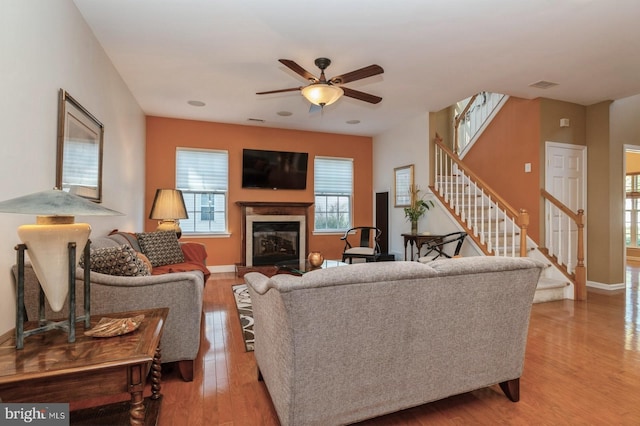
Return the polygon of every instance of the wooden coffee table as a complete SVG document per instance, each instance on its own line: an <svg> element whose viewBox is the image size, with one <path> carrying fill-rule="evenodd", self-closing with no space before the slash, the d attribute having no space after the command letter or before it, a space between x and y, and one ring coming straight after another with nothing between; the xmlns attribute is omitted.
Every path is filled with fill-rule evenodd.
<svg viewBox="0 0 640 426"><path fill-rule="evenodd" d="M131 397L128 413L129 423L133 425L155 424L161 399L160 390L161 371L159 343L169 308L154 309L92 316L92 328L102 317L123 318L144 314L145 318L138 329L131 333L115 337L97 338L85 336L81 322L76 327L76 341L68 344L66 332L57 329L25 338L24 349L16 350L15 345L15 331L11 330L0 337L0 399L4 402L28 403L67 402L129 392ZM153 409L145 408L143 392L148 374L152 367L152 394L150 399L155 405ZM109 407L100 407L99 415L105 418L111 414ZM82 415L71 414L71 422L82 421ZM37 322L27 322L24 330L37 326ZM93 417L89 424L101 424L101 418ZM114 404L113 408L119 407L123 404ZM151 414L145 419L145 411Z"/></svg>

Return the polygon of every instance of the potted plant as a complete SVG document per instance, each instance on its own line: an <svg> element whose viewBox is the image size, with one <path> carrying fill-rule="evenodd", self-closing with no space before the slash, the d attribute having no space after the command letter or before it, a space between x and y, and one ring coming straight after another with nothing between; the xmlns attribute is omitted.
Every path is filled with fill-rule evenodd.
<svg viewBox="0 0 640 426"><path fill-rule="evenodd" d="M431 207L435 207L433 201L429 200L428 202L424 200L418 196L420 191L416 185L410 185L411 199L411 205L404 208L405 217L411 222L411 234L417 234L417 227L418 221Z"/></svg>

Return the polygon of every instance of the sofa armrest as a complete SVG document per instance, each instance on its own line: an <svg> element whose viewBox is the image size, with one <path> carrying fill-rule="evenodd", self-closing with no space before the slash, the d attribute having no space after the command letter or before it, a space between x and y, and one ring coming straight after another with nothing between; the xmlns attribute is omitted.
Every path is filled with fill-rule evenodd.
<svg viewBox="0 0 640 426"><path fill-rule="evenodd" d="M204 279L201 271L192 271L153 276L131 277L122 277L91 273L91 315L106 313L163 307L168 307L169 311L161 343L163 362L168 362L195 359L199 348L203 299ZM82 287L82 280L78 280L77 287Z"/></svg>
<svg viewBox="0 0 640 426"><path fill-rule="evenodd" d="M90 272L91 316L95 317L101 314L162 307L169 307L169 312L162 338L162 362L168 362L195 359L200 344L200 325L202 313L204 280L202 271L189 271L162 275L131 277L115 276ZM31 265L27 264L25 268L25 306L29 320L38 320L39 283ZM76 271L76 315L84 315L84 270L79 267ZM53 321L68 317L68 299L60 312L53 312L48 303L45 303L45 318ZM78 323L76 333L83 333L82 326ZM14 278L17 277L17 267L13 266Z"/></svg>

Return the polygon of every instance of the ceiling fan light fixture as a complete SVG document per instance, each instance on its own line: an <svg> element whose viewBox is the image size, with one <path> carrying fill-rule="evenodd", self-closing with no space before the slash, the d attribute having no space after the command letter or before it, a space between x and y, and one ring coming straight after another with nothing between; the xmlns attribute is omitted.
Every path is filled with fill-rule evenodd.
<svg viewBox="0 0 640 426"><path fill-rule="evenodd" d="M322 107L328 105L330 105L338 100L344 93L343 89L338 86L332 85L325 83L315 83L317 84L312 84L301 89L302 95L311 103Z"/></svg>

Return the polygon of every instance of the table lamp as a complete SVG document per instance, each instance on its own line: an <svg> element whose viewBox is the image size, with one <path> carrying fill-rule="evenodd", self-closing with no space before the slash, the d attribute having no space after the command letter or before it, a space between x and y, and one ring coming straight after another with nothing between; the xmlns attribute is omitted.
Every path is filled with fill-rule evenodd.
<svg viewBox="0 0 640 426"><path fill-rule="evenodd" d="M178 239L182 234L179 224L179 219L187 219L188 217L183 197L181 190L173 189L157 189L150 213L149 219L159 220L158 231L163 231L172 230L176 232Z"/></svg>
<svg viewBox="0 0 640 426"><path fill-rule="evenodd" d="M0 212L37 215L35 224L19 226L17 232L22 244L22 254L27 248L33 268L51 308L55 312L62 310L71 286L72 277L75 281L75 270L82 252L87 244L91 228L88 223L75 223L75 215L89 216L100 215L122 215L122 214L80 197L58 189L54 189L0 202ZM54 328L63 328L70 332L70 339L76 335L70 331L76 324L69 324L75 316L74 305L68 322L54 323ZM17 322L22 315L23 306L17 306ZM17 305L23 300L23 294L17 294L18 298ZM69 258L73 251L75 259ZM20 328L17 324L16 331ZM69 249L73 244L73 250Z"/></svg>

